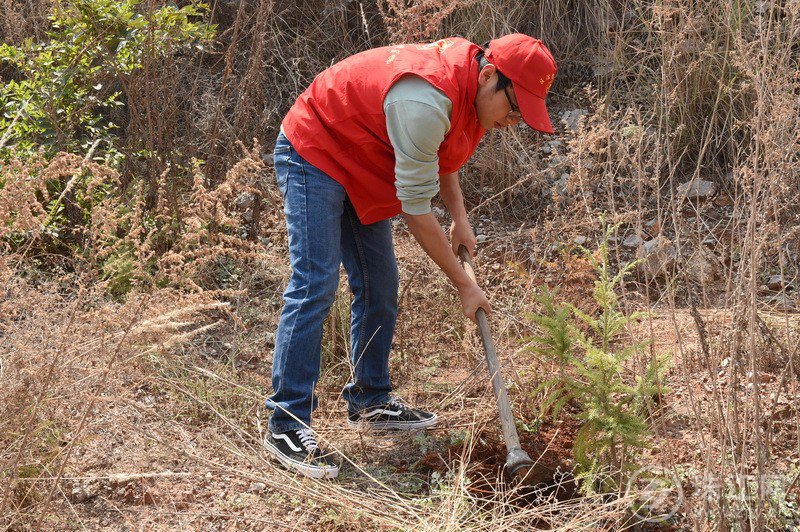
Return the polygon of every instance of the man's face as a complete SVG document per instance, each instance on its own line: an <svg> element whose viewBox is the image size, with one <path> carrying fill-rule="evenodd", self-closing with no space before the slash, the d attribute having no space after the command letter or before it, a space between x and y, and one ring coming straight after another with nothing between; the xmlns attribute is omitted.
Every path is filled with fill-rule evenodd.
<svg viewBox="0 0 800 532"><path fill-rule="evenodd" d="M520 121L519 113L512 113L512 104L518 109L517 102L513 87L509 85L505 90L496 90L498 75L494 65L488 64L479 72L478 89L475 100L475 105L479 122L484 129L501 129L511 125L515 125Z"/></svg>

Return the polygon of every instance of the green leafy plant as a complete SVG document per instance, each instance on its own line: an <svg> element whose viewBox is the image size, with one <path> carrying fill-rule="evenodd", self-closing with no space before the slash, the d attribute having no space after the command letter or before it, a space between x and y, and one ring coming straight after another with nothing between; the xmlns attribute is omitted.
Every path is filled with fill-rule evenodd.
<svg viewBox="0 0 800 532"><path fill-rule="evenodd" d="M215 27L200 21L208 6L200 3L189 4L180 8L170 5L148 12L139 10L140 0L70 0L57 5L50 17L51 25L47 42L36 43L29 39L19 46L0 45L0 61L13 66L11 78L0 86L0 130L3 140L0 144L0 155L20 155L38 150L41 145L49 156L59 151L86 151L99 140L113 141L116 126L108 116L110 108L122 105L125 78L142 67L143 58L147 56L157 59L182 47L201 46L213 37Z"/></svg>
<svg viewBox="0 0 800 532"><path fill-rule="evenodd" d="M580 248L593 266L598 278L595 282L593 296L600 309L596 317L565 303L558 303L552 293L546 291L536 298L542 307L542 311L529 317L538 327L538 334L530 338L530 349L557 364L559 373L543 382L534 390L534 395L544 392L545 396L540 408L540 415L552 414L554 421L566 404L572 400L578 404L578 416L584 422L577 434L573 450L576 463L576 473L584 492L613 491L624 486L626 474L635 468L637 451L648 446L649 428L645 417L648 404L659 394L667 391L661 383L669 363L668 355L657 356L650 360L643 373L632 378L627 377L625 364L634 354L643 350L647 341L620 345L619 337L628 325L640 318L641 313L626 315L620 310L618 296L615 290L637 263L627 263L613 275L608 256L608 242L616 227L603 222L603 238L596 253Z"/></svg>

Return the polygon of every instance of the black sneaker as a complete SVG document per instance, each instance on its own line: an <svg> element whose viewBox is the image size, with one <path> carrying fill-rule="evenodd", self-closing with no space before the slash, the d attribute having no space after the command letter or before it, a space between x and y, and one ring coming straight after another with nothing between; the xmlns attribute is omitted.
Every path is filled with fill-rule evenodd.
<svg viewBox="0 0 800 532"><path fill-rule="evenodd" d="M334 478L338 475L339 469L335 462L331 459L331 455L323 452L319 449L314 432L307 427L280 433L269 433L264 440L265 449L288 469L295 470L306 476L321 479L329 479Z"/></svg>
<svg viewBox="0 0 800 532"><path fill-rule="evenodd" d="M363 428L385 430L412 430L423 429L434 425L439 421L436 414L408 407L396 398L391 398L388 403L369 407L357 413L350 412L348 416L348 425L352 428Z"/></svg>

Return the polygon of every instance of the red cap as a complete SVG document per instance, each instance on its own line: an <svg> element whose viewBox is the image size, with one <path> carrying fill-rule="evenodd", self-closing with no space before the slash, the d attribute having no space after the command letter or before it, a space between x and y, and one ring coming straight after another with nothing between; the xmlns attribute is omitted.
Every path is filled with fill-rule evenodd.
<svg viewBox="0 0 800 532"><path fill-rule="evenodd" d="M551 53L541 41L523 34L515 33L491 41L485 57L512 81L515 95L524 121L532 128L550 134L554 132L545 104L545 98L557 72L557 65Z"/></svg>

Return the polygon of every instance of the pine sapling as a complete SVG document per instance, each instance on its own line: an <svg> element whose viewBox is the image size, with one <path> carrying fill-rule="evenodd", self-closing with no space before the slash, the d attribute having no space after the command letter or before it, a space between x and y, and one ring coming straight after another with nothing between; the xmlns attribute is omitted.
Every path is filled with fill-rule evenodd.
<svg viewBox="0 0 800 532"><path fill-rule="evenodd" d="M649 446L648 439L651 434L646 418L647 407L656 393L664 393L662 382L669 363L668 354L652 358L643 372L632 380L625 375L625 364L634 354L643 350L648 342L621 343L619 337L628 326L641 318L642 313L627 315L621 311L616 290L638 262L624 264L615 275L609 263L608 243L616 227L602 221L603 237L596 253L580 248L592 265L597 275L592 296L600 309L596 317L565 303L557 303L554 295L546 290L536 298L543 310L529 317L538 327L538 334L529 338L531 350L556 363L558 367L558 374L544 381L535 389L534 394L545 393L539 410L542 416L550 413L555 421L565 404L573 400L578 406L578 417L583 423L576 436L573 451L576 464L576 476L584 493L597 491L610 492L624 487L628 473L634 470L638 451ZM588 329L587 333L577 326L582 322Z"/></svg>

